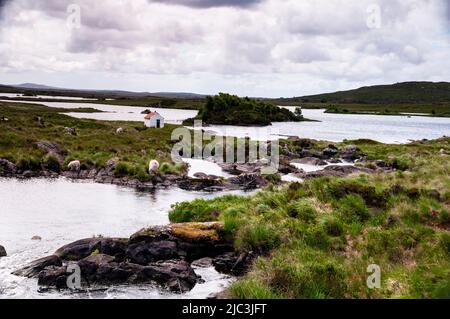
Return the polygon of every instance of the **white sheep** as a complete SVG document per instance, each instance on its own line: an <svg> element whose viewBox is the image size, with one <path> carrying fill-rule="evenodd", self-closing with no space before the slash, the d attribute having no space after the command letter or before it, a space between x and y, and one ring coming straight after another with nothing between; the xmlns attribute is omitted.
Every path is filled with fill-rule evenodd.
<svg viewBox="0 0 450 319"><path fill-rule="evenodd" d="M121 128L119 128L116 130L116 134L122 134L124 131L124 129L120 127Z"/></svg>
<svg viewBox="0 0 450 319"><path fill-rule="evenodd" d="M68 164L68 167L70 171L79 172L81 168L81 164L80 161L76 160L77 161L73 161Z"/></svg>
<svg viewBox="0 0 450 319"><path fill-rule="evenodd" d="M156 173L158 170L160 165L158 161L156 160L152 160L151 162L150 160L149 167L149 172L152 173Z"/></svg>

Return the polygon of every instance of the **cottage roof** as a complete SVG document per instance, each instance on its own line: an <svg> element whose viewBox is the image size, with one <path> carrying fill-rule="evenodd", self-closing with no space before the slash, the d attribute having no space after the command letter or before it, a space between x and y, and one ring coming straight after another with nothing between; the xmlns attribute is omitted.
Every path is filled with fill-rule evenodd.
<svg viewBox="0 0 450 319"><path fill-rule="evenodd" d="M152 112L148 113L145 117L146 120L148 120L152 119L155 115L159 115L159 113L155 112Z"/></svg>

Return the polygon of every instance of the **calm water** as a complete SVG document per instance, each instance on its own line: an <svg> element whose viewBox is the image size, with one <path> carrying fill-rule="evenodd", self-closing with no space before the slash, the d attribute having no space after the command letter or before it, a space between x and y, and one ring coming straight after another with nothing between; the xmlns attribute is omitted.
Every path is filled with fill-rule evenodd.
<svg viewBox="0 0 450 319"><path fill-rule="evenodd" d="M320 122L299 122L275 123L271 126L265 127L224 126L214 125L206 128L225 136L248 137L257 140L266 140L280 137L293 136L336 142L340 142L345 139L350 140L365 138L385 143L407 143L412 140L429 139L434 139L444 136L450 136L450 118L439 118L420 116L406 116L359 115L343 114L326 114L324 110L302 110L305 117ZM90 107L100 110L106 113L67 113L68 115L79 118L103 120L143 121L142 111L146 109L141 107L105 105L106 104L76 103L42 102L40 103L52 107L65 108L70 109L84 107ZM167 123L180 124L183 120L197 116L198 111L193 110L167 109L151 109L157 111L165 118ZM295 108L286 107L292 110Z"/></svg>
<svg viewBox="0 0 450 319"><path fill-rule="evenodd" d="M340 142L345 139L350 140L365 138L374 140L385 143L407 143L412 140L429 139L435 139L444 136L450 136L450 118L438 118L419 116L410 117L406 116L359 115L339 114L326 114L324 110L303 110L304 117L321 122L304 122L296 123L292 122L282 123L274 123L269 127L210 126L208 129L223 134L240 137L249 137L253 139L264 140L288 136L298 136L302 138L309 138L319 140L325 140L335 142Z"/></svg>
<svg viewBox="0 0 450 319"><path fill-rule="evenodd" d="M147 286L139 287L117 287L104 292L91 295L74 295L54 292L43 294L37 293L37 280L21 278L11 275L11 272L38 258L51 254L60 247L73 241L98 235L118 237L127 237L145 226L166 224L169 222L167 213L173 203L184 201L189 201L198 198L211 198L225 194L217 194L189 192L178 189L158 190L153 193L137 191L129 188L85 182L72 182L64 179L50 180L45 179L21 181L10 179L0 179L0 244L6 248L9 257L0 258L0 298L86 298L90 297L99 298L205 298L213 292L221 291L230 281L229 277L219 274L212 269L200 269L195 271L206 280L205 284L198 285L190 292L182 296L172 295L159 289ZM31 238L36 235L42 237L42 241L32 241ZM231 192L235 194L244 194L241 192Z"/></svg>
<svg viewBox="0 0 450 319"><path fill-rule="evenodd" d="M15 98L37 99L59 99L78 100L87 100L85 101L94 100L92 99L79 97L61 96L48 96L44 95L30 96L23 96L22 94L12 93L0 93L0 98L2 97Z"/></svg>
<svg viewBox="0 0 450 319"><path fill-rule="evenodd" d="M93 108L101 111L104 113L80 113L68 112L66 114L76 118L101 120L112 121L136 121L143 122L144 116L142 112L148 109L156 111L165 118L166 123L179 124L186 119L195 117L199 112L194 110L170 109L126 106L117 106L104 104L84 103L53 102L39 102L39 104L45 105L49 107L69 109L84 108ZM20 103L37 103L37 102L24 101L20 101Z"/></svg>

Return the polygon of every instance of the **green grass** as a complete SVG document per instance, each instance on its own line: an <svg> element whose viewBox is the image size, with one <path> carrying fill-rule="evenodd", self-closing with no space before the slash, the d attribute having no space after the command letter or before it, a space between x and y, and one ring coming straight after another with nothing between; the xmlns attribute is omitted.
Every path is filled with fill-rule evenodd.
<svg viewBox="0 0 450 319"><path fill-rule="evenodd" d="M402 145L387 145L365 141L355 141L359 148L370 157L379 157L393 161L399 157L408 159L408 164L398 173L366 175L355 175L345 178L321 178L278 188L271 186L249 197L227 196L207 201L201 200L174 205L169 216L172 222L205 221L221 220L225 222L225 230L233 235L236 250L254 251L260 256L254 263L251 272L230 287L228 294L235 298L256 298L263 299L286 298L439 298L450 297L450 234L449 210L450 162L448 156L441 156L439 149L449 150L450 138L440 140ZM367 268L371 264L380 265L382 273L382 288L373 290L366 287Z"/></svg>
<svg viewBox="0 0 450 319"><path fill-rule="evenodd" d="M395 115L401 113L425 113L431 116L450 116L450 83L414 82L408 82L391 85L365 87L354 90L300 97L274 100L278 105L297 106L302 106L305 108L325 108L330 113L340 113L344 114L357 113L373 113L387 115Z"/></svg>
<svg viewBox="0 0 450 319"><path fill-rule="evenodd" d="M67 169L67 164L73 160L80 160L83 168L95 167L101 170L110 159L117 157L120 161L115 173L117 177L130 176L135 177L143 181L149 180L148 165L150 160L155 159L162 163L161 173L166 174L180 174L186 171L186 167L182 165L175 165L171 159L171 153L174 142L171 141L171 134L175 126L169 125L162 129L155 129L145 128L142 122L112 122L76 119L59 113L67 110L51 108L37 105L14 103L0 103L0 116L8 117L9 121L0 121L0 158L4 158L16 164L23 169L38 170L44 167L56 172ZM46 140L61 146L66 156L64 164L59 166L56 159L37 147L36 142ZM77 136L64 134L64 127L76 128ZM118 127L124 128L124 134L115 134ZM44 122L44 126L39 124L36 117L41 117ZM84 112L84 109L73 110Z"/></svg>

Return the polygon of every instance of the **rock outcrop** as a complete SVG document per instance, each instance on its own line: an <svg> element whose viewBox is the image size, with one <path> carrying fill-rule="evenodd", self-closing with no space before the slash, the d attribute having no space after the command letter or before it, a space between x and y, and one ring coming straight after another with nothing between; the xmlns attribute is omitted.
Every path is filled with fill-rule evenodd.
<svg viewBox="0 0 450 319"><path fill-rule="evenodd" d="M222 231L223 223L187 223L142 229L127 239L113 238L95 238L83 239L64 246L57 250L54 255L37 260L20 270L16 271L15 275L38 279L38 284L45 287L62 289L67 288L66 282L70 275L67 270L67 265L77 265L81 271L82 283L87 286L98 285L156 283L174 292L183 292L191 290L200 280L192 268L191 263L200 259L210 258L218 270L222 269L227 273L234 273L236 268L241 270L238 255L233 260L234 252L232 244Z"/></svg>
<svg viewBox="0 0 450 319"><path fill-rule="evenodd" d="M5 248L1 245L0 246L0 258L3 257L7 256L7 253Z"/></svg>

